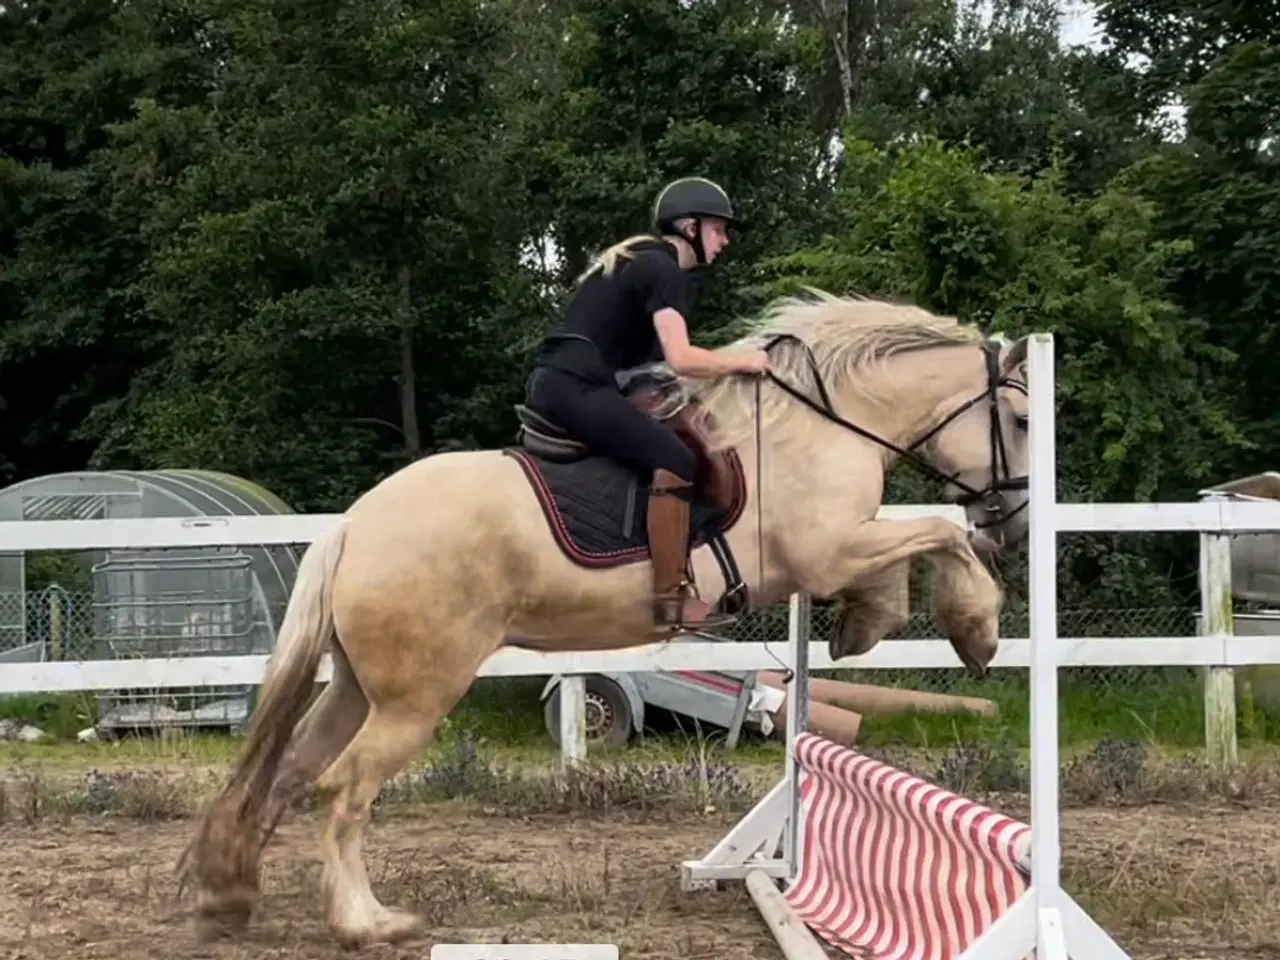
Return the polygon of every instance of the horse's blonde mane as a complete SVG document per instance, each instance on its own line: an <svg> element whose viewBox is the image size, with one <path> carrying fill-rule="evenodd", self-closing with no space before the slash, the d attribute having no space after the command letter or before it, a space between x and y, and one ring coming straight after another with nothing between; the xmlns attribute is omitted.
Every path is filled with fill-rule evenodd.
<svg viewBox="0 0 1280 960"><path fill-rule="evenodd" d="M808 352L795 343L781 343L770 351L772 369L780 378L820 404L820 393L812 371L810 355L829 393L853 397L872 408L890 400L885 391L886 361L909 351L980 343L984 332L914 305L853 295L841 297L809 288L804 294L779 298L769 304L752 325L752 332L717 351L725 354L760 348L778 334L791 334L809 347ZM732 375L713 379L685 381L685 389L699 403L695 424L717 449L743 441L755 427L758 384L755 378ZM804 436L803 423L816 424L813 412L775 387L760 391L761 428L778 428L781 435Z"/></svg>

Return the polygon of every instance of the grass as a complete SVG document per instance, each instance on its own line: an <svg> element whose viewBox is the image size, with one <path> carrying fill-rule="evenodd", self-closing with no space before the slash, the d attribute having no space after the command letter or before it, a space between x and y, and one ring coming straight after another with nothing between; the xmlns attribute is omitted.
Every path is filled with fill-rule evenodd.
<svg viewBox="0 0 1280 960"><path fill-rule="evenodd" d="M1194 670L1108 671L1105 683L1091 669L1063 670L1060 682L1060 745L1065 757L1080 755L1104 741L1133 741L1168 752L1195 756L1203 751L1204 712L1201 686ZM860 743L865 750L909 763L911 757L930 757L934 763L949 751L970 750L979 743L1005 757L1024 757L1029 746L1030 717L1025 671L999 671L983 682L948 674L940 683L937 674L839 671L840 678L985 697L997 704L999 714L992 718L963 715L914 714L864 717ZM204 768L224 764L234 754L239 738L222 733L183 732L159 736L126 736L120 739L74 744L76 733L94 722L94 701L92 695L40 695L0 698L0 718L14 718L46 730L53 742L0 744L0 762L40 762L50 766L94 764L106 767L152 765ZM503 763L537 765L553 761L559 752L545 727L540 699L543 678L481 678L448 718L421 759L439 758L461 738L471 739ZM690 741L704 741L713 756L723 753L723 731L703 728L688 718L660 715L645 718L650 729L618 751L591 744L590 754L608 759L622 756L638 762L678 762L686 755ZM1252 702L1246 694L1240 705L1239 738L1242 753L1267 752L1280 743L1280 710ZM776 768L782 757L782 744L748 729L731 755L735 765Z"/></svg>
<svg viewBox="0 0 1280 960"><path fill-rule="evenodd" d="M1254 790L1271 775L1238 774L1234 787L1204 767L1202 744L1203 717L1201 689L1190 671L1149 672L1140 682L1103 686L1065 670L1061 686L1064 802L1096 803L1121 795L1179 797L1216 791L1225 797L1240 789L1240 777L1251 778ZM540 678L478 680L413 766L419 779L407 794L422 802L444 783L480 783L484 803L503 807L511 796L529 794L532 807L563 800L546 776L557 767L558 750L543 724ZM865 717L860 747L865 752L962 794L1023 793L1029 783L1028 712L1023 676L1010 672L981 683L948 677L947 691L988 697L999 705L999 716L989 719L965 715L916 715ZM189 776L208 786L227 768L241 740L230 734L177 731L84 743L66 742L85 723L84 703L76 698L15 698L6 704L11 716L22 706L29 721L63 721L50 727L64 739L37 743L0 743L0 766L39 770L49 782L74 783L86 767L103 776L126 772ZM612 803L645 802L645 776L670 777L679 769L686 779L707 782L713 771L733 770L733 777L754 789L774 783L783 764L783 743L749 730L732 752L723 748L723 731L700 729L686 717L655 719L658 728L615 750L594 744L589 747L592 781L578 788L603 794ZM1248 769L1269 769L1280 755L1269 737L1249 737L1244 731L1241 754ZM896 679L902 685L925 688L927 678L900 675ZM1249 725L1250 712L1242 709L1242 731Z"/></svg>
<svg viewBox="0 0 1280 960"><path fill-rule="evenodd" d="M1203 747L1203 693L1197 678L1189 672L1170 669L1103 681L1083 670L1063 670L1059 681L1060 741L1063 746L1091 743L1106 737L1151 740L1168 746ZM981 739L1005 742L1025 748L1029 743L1030 706L1026 675L1023 671L999 671L982 681L948 675L944 683L930 682L930 675L898 674L893 685L990 699L998 708L998 716L990 719L965 715L870 717L864 723L864 742L870 745L915 743L924 746L950 739ZM886 683L886 671L850 673L843 678L865 683Z"/></svg>
<svg viewBox="0 0 1280 960"><path fill-rule="evenodd" d="M94 699L90 693L68 694L28 694L0 696L0 720L15 720L38 727L58 739L74 738L77 732L93 724L96 713Z"/></svg>
<svg viewBox="0 0 1280 960"><path fill-rule="evenodd" d="M381 790L379 808L397 810L461 801L501 815L610 813L621 810L694 814L711 810L744 812L775 783L781 771L781 752L732 754L706 742L667 740L643 750L595 750L579 769L562 772L553 752L539 754L488 744L470 733L442 738ZM182 737L167 741L137 738L115 744L111 763L98 762L105 755L73 747L30 749L11 756L0 779L0 822L18 820L31 823L56 815L108 814L143 820L185 819L193 815L221 784L236 742L234 738ZM1280 755L1270 751L1246 757L1238 769L1223 774L1210 770L1202 760L1128 741L1105 739L1064 761L1061 777L1063 808L1210 801L1280 803ZM865 751L958 793L1024 815L1029 780L1025 754L1005 745L966 741L938 751ZM308 796L301 806L309 809L317 798Z"/></svg>

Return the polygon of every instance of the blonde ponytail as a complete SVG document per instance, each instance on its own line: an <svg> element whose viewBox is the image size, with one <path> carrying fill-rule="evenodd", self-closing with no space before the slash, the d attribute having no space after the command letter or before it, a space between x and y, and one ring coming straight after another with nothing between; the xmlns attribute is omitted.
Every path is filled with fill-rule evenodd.
<svg viewBox="0 0 1280 960"><path fill-rule="evenodd" d="M620 260L630 256L632 248L645 241L652 241L656 239L652 234L637 234L616 243L609 247L596 257L577 278L574 284L580 284L594 272L600 270L605 277L611 275Z"/></svg>

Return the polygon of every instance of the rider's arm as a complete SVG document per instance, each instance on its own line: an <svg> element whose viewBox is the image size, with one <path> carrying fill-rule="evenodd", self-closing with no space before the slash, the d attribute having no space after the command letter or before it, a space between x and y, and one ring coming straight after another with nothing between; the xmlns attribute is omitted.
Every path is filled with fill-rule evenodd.
<svg viewBox="0 0 1280 960"><path fill-rule="evenodd" d="M639 285L645 309L652 317L665 360L677 375L699 378L708 378L743 370L741 357L723 356L690 343L686 318L690 315L693 305L692 283L687 274L665 255L647 256L637 264L636 281Z"/></svg>
<svg viewBox="0 0 1280 960"><path fill-rule="evenodd" d="M737 371L739 367L737 358L721 355L690 343L685 319L679 311L670 307L664 307L654 314L653 319L666 361L677 375L699 378L707 378Z"/></svg>

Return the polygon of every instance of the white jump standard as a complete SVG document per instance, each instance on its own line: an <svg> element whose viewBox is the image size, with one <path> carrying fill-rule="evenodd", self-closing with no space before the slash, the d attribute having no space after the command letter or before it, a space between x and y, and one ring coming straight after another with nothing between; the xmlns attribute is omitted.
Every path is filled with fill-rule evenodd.
<svg viewBox="0 0 1280 960"><path fill-rule="evenodd" d="M988 919L977 938L950 947L889 945L887 935L874 944L838 945L850 952L871 947L870 957L953 957L957 960L1021 960L1033 953L1040 960L1129 960L1128 956L1060 885L1058 670L1063 661L1057 631L1056 589L1058 522L1056 494L1056 454L1054 348L1051 334L1032 336L1028 352L1030 484L1030 631L1031 769L1030 878L1019 896ZM783 949L794 960L822 953L804 926L793 902L805 867L803 856L807 844L830 846L835 840L812 826L819 815L801 792L818 773L802 769L798 762L798 737L809 758L812 742L821 740L803 732L808 703L809 603L804 595L792 599L789 654L794 675L788 701L786 766L783 780L702 859L682 863L682 887L689 891L732 879L751 879L752 894L774 930L788 930ZM783 894L762 896L761 883L766 877L783 883ZM1017 849L1025 855L1026 836L1015 836ZM1000 826L1017 835L1016 823L1005 819ZM918 822L919 807L902 822ZM946 905L932 904L926 911L931 916ZM889 804L900 802L886 792L880 799ZM962 831L966 843L973 838L968 825ZM835 747L856 761L856 752ZM891 842L884 841L885 858L890 856ZM909 777L920 788L924 782Z"/></svg>

